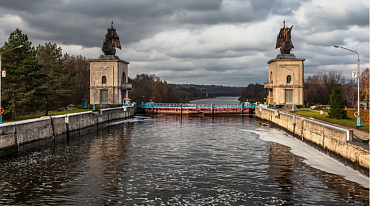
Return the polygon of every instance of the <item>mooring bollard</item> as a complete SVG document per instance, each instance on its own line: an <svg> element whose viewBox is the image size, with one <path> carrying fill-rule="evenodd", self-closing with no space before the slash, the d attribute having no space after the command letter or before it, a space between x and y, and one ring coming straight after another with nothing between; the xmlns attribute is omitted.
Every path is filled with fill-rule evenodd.
<svg viewBox="0 0 370 206"><path fill-rule="evenodd" d="M53 117L51 116L50 118L51 124L53 135L53 141L55 145L55 130L54 126Z"/></svg>
<svg viewBox="0 0 370 206"><path fill-rule="evenodd" d="M69 141L69 125L68 127L69 123L69 118L67 114L65 114L65 119L66 129L67 137L67 141Z"/></svg>
<svg viewBox="0 0 370 206"><path fill-rule="evenodd" d="M65 114L65 123L68 124L69 122L69 118L67 114Z"/></svg>

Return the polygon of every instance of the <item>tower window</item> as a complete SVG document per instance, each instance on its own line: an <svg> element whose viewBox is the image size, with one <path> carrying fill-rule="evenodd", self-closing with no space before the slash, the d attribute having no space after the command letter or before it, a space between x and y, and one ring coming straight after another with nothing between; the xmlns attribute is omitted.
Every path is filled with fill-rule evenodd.
<svg viewBox="0 0 370 206"><path fill-rule="evenodd" d="M270 74L270 82L274 81L273 80L272 71Z"/></svg>
<svg viewBox="0 0 370 206"><path fill-rule="evenodd" d="M290 83L291 81L291 75L288 75L287 78L287 83Z"/></svg>
<svg viewBox="0 0 370 206"><path fill-rule="evenodd" d="M106 84L107 82L106 76L103 76L102 79L102 84Z"/></svg>
<svg viewBox="0 0 370 206"><path fill-rule="evenodd" d="M122 85L124 83L126 83L126 76L124 71L122 75L121 81Z"/></svg>

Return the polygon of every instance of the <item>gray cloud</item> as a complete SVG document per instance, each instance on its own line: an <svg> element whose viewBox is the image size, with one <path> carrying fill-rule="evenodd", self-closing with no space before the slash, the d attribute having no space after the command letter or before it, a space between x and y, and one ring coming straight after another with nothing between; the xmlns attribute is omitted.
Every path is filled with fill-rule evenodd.
<svg viewBox="0 0 370 206"><path fill-rule="evenodd" d="M34 44L55 43L62 45L63 51L95 58L102 53L100 49L107 29L112 20L120 38L123 49L116 52L120 57L130 62L130 76L140 73L153 73L171 83L193 83L239 85L245 86L249 83L265 83L268 68L267 61L276 57L279 51L275 49L276 36L285 19L287 26L294 25L292 34L295 48L291 51L299 58L305 58L306 74L312 74L324 69L331 70L336 69L345 73L350 72L355 65L356 55L347 51L333 48L334 43L360 52L362 69L369 67L369 5L362 0L339 0L334 2L326 0L306 0L302 1L290 0L142 0L114 0L110 1L90 0L0 0L0 20L2 24L0 31L0 41L5 42L11 32L18 27L26 33Z"/></svg>

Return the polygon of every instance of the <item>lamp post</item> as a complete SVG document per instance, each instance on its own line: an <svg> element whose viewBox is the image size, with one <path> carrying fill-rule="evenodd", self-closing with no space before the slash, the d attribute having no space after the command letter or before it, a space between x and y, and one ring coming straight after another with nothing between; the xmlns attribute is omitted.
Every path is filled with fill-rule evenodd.
<svg viewBox="0 0 370 206"><path fill-rule="evenodd" d="M11 51L11 50L23 47L25 45L19 45L19 46L12 48L2 52L0 52L0 74L1 72L0 81L0 112L2 109L2 112L4 111L2 107L1 106L1 80L2 76L1 65L1 55L6 52ZM0 115L0 125L2 122L2 114L1 112Z"/></svg>
<svg viewBox="0 0 370 206"><path fill-rule="evenodd" d="M293 104L292 109L293 113L295 110L294 109L295 105L294 98L294 87L295 89L294 84L294 78L295 80L294 74L294 70L281 66L279 67L284 68L293 72L293 90L292 94L293 98L292 96Z"/></svg>
<svg viewBox="0 0 370 206"><path fill-rule="evenodd" d="M93 93L94 91L93 96L93 100L94 102L93 107L93 111L95 111L95 96L96 88L95 87L96 87L95 83L96 85L95 75L95 71L94 73L94 90Z"/></svg>
<svg viewBox="0 0 370 206"><path fill-rule="evenodd" d="M356 53L358 55L357 64L357 74L358 90L358 101L357 103L358 111L357 111L359 116L357 118L357 127L361 127L360 118L360 81L359 76L360 70L360 66L359 53L355 51L336 45L334 45L332 46L336 48L340 48Z"/></svg>

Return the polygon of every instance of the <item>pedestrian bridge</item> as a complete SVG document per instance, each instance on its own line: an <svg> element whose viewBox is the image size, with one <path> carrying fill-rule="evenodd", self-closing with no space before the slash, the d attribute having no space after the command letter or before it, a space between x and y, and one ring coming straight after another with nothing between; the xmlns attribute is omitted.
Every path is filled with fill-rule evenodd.
<svg viewBox="0 0 370 206"><path fill-rule="evenodd" d="M254 109L258 104L246 104L242 103L238 104L195 104L185 103L187 104L179 103L145 103L140 105L139 103L138 108L145 113L164 114L197 115L210 115L233 114L249 114L253 113Z"/></svg>

